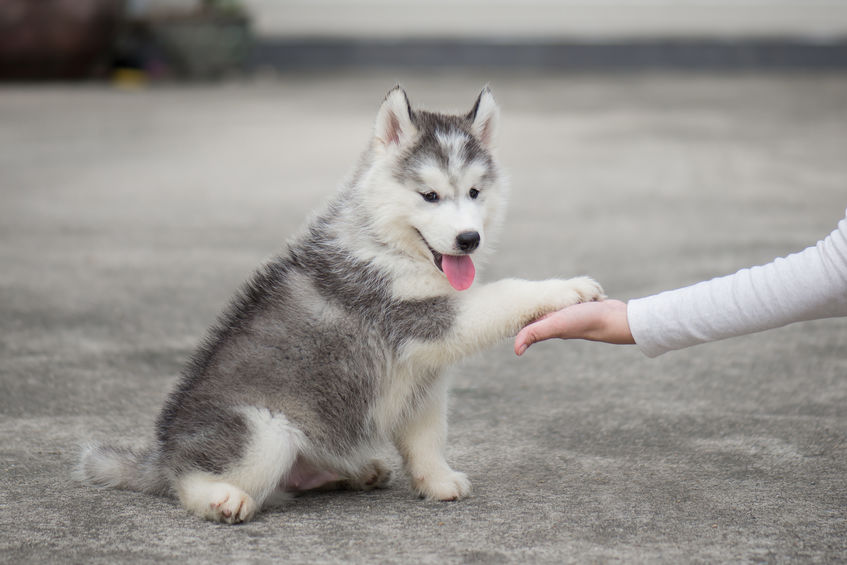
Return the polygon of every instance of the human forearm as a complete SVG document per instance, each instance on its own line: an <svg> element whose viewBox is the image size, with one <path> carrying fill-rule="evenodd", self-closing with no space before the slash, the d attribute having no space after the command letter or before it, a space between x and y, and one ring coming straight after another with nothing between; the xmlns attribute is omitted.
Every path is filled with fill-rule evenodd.
<svg viewBox="0 0 847 565"><path fill-rule="evenodd" d="M775 328L794 322L821 318L847 315L847 220L842 220L835 231L817 245L762 266L741 270L734 274L629 302L627 312L631 331L639 347L647 356L654 357L665 352L697 344Z"/></svg>

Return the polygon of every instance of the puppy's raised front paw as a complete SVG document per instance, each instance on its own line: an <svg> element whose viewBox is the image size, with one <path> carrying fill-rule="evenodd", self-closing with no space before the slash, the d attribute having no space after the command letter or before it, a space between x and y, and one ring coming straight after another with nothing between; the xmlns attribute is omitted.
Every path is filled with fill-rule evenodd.
<svg viewBox="0 0 847 565"><path fill-rule="evenodd" d="M467 477L464 473L449 470L445 472L435 475L413 478L413 487L420 496L428 500L451 501L459 500L468 496L471 491L471 484Z"/></svg>
<svg viewBox="0 0 847 565"><path fill-rule="evenodd" d="M602 287L595 281L589 277L577 277L568 280L552 279L534 283L533 306L528 312L523 322L524 325L537 319L542 316L578 303L601 300L605 297Z"/></svg>
<svg viewBox="0 0 847 565"><path fill-rule="evenodd" d="M591 278L586 276L572 278L566 281L576 294L578 298L577 302L587 302L603 300L606 296L600 284L595 281Z"/></svg>

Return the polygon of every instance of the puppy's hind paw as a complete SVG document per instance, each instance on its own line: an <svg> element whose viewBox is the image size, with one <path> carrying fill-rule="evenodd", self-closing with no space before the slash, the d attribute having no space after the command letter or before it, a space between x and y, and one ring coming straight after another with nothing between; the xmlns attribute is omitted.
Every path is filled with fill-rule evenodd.
<svg viewBox="0 0 847 565"><path fill-rule="evenodd" d="M209 507L204 516L205 518L213 521L224 522L230 524L242 523L250 520L257 510L257 506L251 496L240 489L230 485L225 485L226 488L221 489L218 494L218 498L210 501Z"/></svg>
<svg viewBox="0 0 847 565"><path fill-rule="evenodd" d="M187 480L181 486L180 499L186 508L202 518L212 521L234 524L249 521L259 509L258 505L250 495L234 485L221 481L199 480Z"/></svg>
<svg viewBox="0 0 847 565"><path fill-rule="evenodd" d="M382 461L374 459L363 468L360 474L356 477L347 481L345 486L352 490L361 490L366 491L376 489L386 488L391 480L392 472Z"/></svg>

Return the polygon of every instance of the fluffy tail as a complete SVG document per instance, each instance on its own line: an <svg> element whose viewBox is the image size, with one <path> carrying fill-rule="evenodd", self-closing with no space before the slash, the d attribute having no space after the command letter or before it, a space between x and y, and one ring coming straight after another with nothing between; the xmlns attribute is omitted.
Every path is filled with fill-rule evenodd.
<svg viewBox="0 0 847 565"><path fill-rule="evenodd" d="M166 494L169 490L168 482L158 463L158 454L153 449L137 450L129 448L106 446L98 444L89 444L83 447L80 459L74 474L77 480L93 485L110 488L140 491L153 494Z"/></svg>

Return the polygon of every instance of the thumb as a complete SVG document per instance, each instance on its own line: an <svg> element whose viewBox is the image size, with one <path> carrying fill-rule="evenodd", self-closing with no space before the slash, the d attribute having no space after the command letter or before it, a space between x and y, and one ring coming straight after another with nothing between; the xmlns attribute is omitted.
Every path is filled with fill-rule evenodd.
<svg viewBox="0 0 847 565"><path fill-rule="evenodd" d="M548 339L556 335L556 324L550 317L545 318L528 325L521 330L516 336L514 344L514 352L519 356L523 354L529 346L539 341Z"/></svg>

